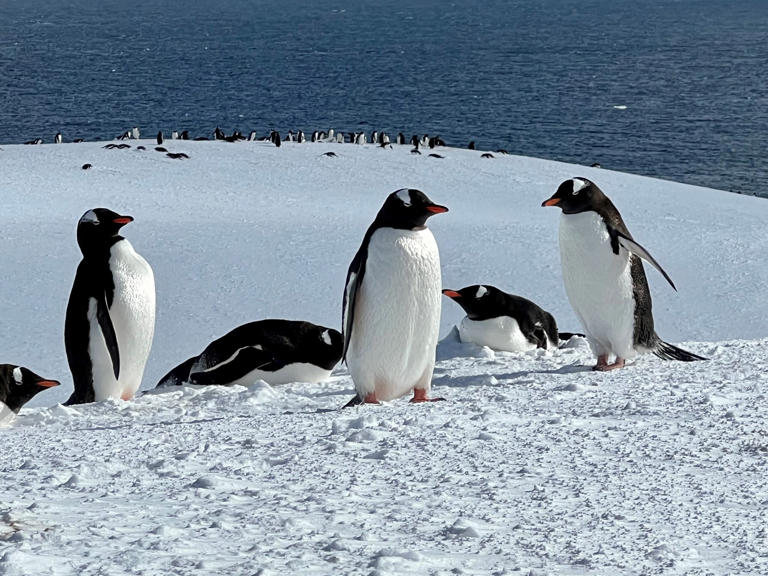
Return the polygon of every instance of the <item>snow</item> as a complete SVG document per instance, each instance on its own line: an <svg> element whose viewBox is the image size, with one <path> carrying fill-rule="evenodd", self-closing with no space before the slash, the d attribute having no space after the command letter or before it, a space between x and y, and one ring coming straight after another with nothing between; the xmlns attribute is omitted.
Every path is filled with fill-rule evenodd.
<svg viewBox="0 0 768 576"><path fill-rule="evenodd" d="M768 203L761 199L602 170L506 155L480 160L481 151L441 149L444 160L409 154L410 146L372 146L165 141L169 151L188 153L190 160L171 160L144 140L147 150L104 150L101 143L3 147L0 157L4 283L2 358L63 382L35 397L0 434L0 574L551 574L764 574L768 572L768 429L765 418L768 371L768 304L761 291L768 278L763 262ZM346 269L386 195L403 187L418 188L451 211L429 221L441 252L444 286L490 284L532 300L554 315L561 330L581 330L564 294L557 246L558 210L539 208L561 182L576 175L594 180L618 206L632 234L670 272L679 293L647 266L658 332L664 338L711 360L678 364L643 355L623 370L601 375L587 369L593 361L585 340L576 337L560 350L505 353L459 342L454 326L465 313L445 298L432 394L448 401L410 406L405 400L340 410L354 389L343 366L325 383L150 389L169 369L241 323L269 317L288 317L339 327ZM63 407L72 389L63 343L64 311L77 264L76 221L82 213L99 205L136 218L122 231L154 269L158 294L157 330L139 398Z"/></svg>

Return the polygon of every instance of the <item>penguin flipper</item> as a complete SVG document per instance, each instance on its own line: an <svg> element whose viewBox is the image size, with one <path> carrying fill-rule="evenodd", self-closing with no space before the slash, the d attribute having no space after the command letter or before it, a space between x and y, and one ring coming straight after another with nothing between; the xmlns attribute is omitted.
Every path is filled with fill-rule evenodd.
<svg viewBox="0 0 768 576"><path fill-rule="evenodd" d="M115 330L110 316L105 294L105 296L97 300L97 319L108 350L111 357L115 379L119 379L120 367L120 363L119 350Z"/></svg>
<svg viewBox="0 0 768 576"><path fill-rule="evenodd" d="M193 368L189 375L189 383L202 385L219 384L224 385L236 381L254 370L275 371L285 366L285 363L268 352L254 346L249 346L238 349L232 356L223 361L201 370L199 366Z"/></svg>
<svg viewBox="0 0 768 576"><path fill-rule="evenodd" d="M351 338L354 321L354 314L358 289L361 284L365 271L365 261L367 258L367 252L365 248L368 239L367 235L365 240L353 259L348 270L343 301L343 315L342 319L343 339L343 345L342 362L346 362L346 356Z"/></svg>
<svg viewBox="0 0 768 576"><path fill-rule="evenodd" d="M676 292L676 287L671 279L661 266L645 248L628 236L615 228L609 227L609 232L614 253L618 254L618 245L624 248L629 252L647 261L658 270L669 283Z"/></svg>
<svg viewBox="0 0 768 576"><path fill-rule="evenodd" d="M156 388L160 387L176 385L182 385L188 381L191 369L198 359L198 356L193 356L177 366L170 371L156 384Z"/></svg>

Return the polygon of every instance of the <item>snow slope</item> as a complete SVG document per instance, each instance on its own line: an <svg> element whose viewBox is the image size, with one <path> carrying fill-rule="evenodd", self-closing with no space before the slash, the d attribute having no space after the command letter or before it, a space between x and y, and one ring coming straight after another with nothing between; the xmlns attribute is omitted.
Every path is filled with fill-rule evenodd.
<svg viewBox="0 0 768 576"><path fill-rule="evenodd" d="M764 424L768 306L764 297L767 201L614 172L511 156L481 159L479 151L443 149L444 160L409 154L410 146L385 149L332 144L165 142L169 150L189 153L190 160L171 160L144 141L147 151L130 150L104 150L101 143L1 147L0 162L4 275L2 361L22 364L65 384L39 395L1 435L0 474L5 492L0 500L0 574L451 574L764 574L768 571L767 490L768 427ZM399 401L383 406L337 410L353 393L345 368L325 384L154 390L137 399L66 408L58 405L72 391L63 344L64 309L79 256L74 235L76 219L87 209L101 205L136 217L124 233L154 267L158 291L157 330L143 388L150 389L167 370L240 323L267 317L304 319L339 328L345 270L386 194L403 186L417 187L452 210L429 222L440 246L445 287L487 283L529 298L554 314L562 330L579 330L562 288L557 243L558 211L539 207L563 179L578 175L593 178L618 205L632 234L655 255L679 287L675 294L655 271L648 271L660 335L710 358L709 363L679 364L645 356L623 371L599 375L583 368L593 361L582 338L557 351L505 354L458 343L450 329L462 316L459 306L445 299L434 390L449 402L415 406Z"/></svg>

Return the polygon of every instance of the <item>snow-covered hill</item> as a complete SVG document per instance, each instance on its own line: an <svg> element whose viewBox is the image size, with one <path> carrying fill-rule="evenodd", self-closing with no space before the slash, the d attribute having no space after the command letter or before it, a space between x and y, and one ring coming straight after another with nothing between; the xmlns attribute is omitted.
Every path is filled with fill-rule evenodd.
<svg viewBox="0 0 768 576"><path fill-rule="evenodd" d="M765 574L768 570L768 538L765 512L768 501L768 427L764 424L768 317L764 288L768 201L608 171L498 154L483 160L480 151L441 149L442 159L410 155L410 146L387 148L331 144L166 142L168 150L190 154L189 160L173 160L154 150L152 141L133 142L129 150L105 150L102 143L1 147L0 160L3 282L1 358L63 382L25 407L12 427L1 429L0 574L372 574ZM102 205L136 217L124 233L154 267L158 292L157 330L143 388L148 391L168 369L240 323L267 317L304 319L338 328L345 270L386 194L403 186L417 187L452 210L429 221L441 250L444 286L454 288L485 282L534 300L555 315L562 330L579 330L562 288L557 242L558 211L539 208L563 179L580 175L593 179L615 201L634 236L656 256L679 287L675 294L655 271L648 270L658 330L663 337L710 358L707 362L680 365L645 356L623 371L599 375L583 368L593 360L581 338L559 351L503 354L457 343L450 330L463 314L446 298L434 387L448 402L425 405L392 404L337 410L353 393L344 368L326 384L151 391L136 400L61 408L71 389L63 342L64 311L79 255L73 230L86 209Z"/></svg>

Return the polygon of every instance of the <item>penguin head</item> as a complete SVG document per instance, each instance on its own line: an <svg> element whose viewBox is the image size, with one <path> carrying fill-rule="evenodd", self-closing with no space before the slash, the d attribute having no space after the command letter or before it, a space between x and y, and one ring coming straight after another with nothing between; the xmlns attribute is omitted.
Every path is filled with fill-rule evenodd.
<svg viewBox="0 0 768 576"><path fill-rule="evenodd" d="M485 319L495 317L499 315L497 311L503 304L505 293L493 286L487 285L471 285L457 291L448 289L442 290L442 293L458 303L464 310L470 319Z"/></svg>
<svg viewBox="0 0 768 576"><path fill-rule="evenodd" d="M568 214L574 214L589 211L594 211L597 206L605 202L607 198L599 188L591 181L585 178L573 178L562 182L554 195L542 203L542 206L556 206L562 209L563 213Z"/></svg>
<svg viewBox="0 0 768 576"><path fill-rule="evenodd" d="M337 330L320 326L315 326L317 336L319 340L319 346L308 346L306 350L314 356L311 360L313 364L331 369L338 363L342 356L343 352L343 341L341 333Z"/></svg>
<svg viewBox="0 0 768 576"><path fill-rule="evenodd" d="M436 214L447 212L449 208L433 203L421 190L403 188L390 194L377 215L376 222L379 227L387 227L412 230L424 228L428 218Z"/></svg>
<svg viewBox="0 0 768 576"><path fill-rule="evenodd" d="M0 391L6 390L5 399L0 398L10 409L16 412L27 402L38 393L48 388L54 387L59 385L58 381L45 379L26 368L9 364L0 364Z"/></svg>
<svg viewBox="0 0 768 576"><path fill-rule="evenodd" d="M77 228L77 240L83 254L102 251L108 248L118 240L122 238L119 234L120 229L125 225L133 221L133 217L119 214L105 208L95 208L86 212L79 220Z"/></svg>

